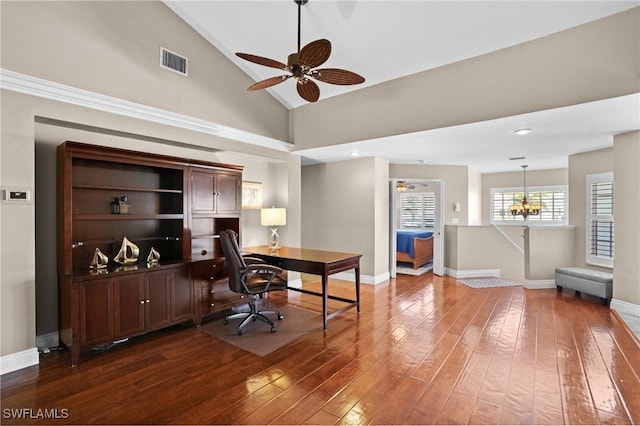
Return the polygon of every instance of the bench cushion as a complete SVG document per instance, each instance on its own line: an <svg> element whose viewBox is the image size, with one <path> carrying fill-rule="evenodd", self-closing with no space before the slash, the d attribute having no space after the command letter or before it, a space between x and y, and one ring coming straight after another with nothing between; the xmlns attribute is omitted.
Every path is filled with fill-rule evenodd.
<svg viewBox="0 0 640 426"><path fill-rule="evenodd" d="M607 284L613 282L613 274L608 272L601 271L578 267L564 267L562 268L556 268L556 273L563 274L576 277Z"/></svg>
<svg viewBox="0 0 640 426"><path fill-rule="evenodd" d="M566 267L562 268L557 268L555 272L555 282L558 289L566 288L600 297L602 299L610 300L612 297L613 274L606 272L584 268L576 267Z"/></svg>

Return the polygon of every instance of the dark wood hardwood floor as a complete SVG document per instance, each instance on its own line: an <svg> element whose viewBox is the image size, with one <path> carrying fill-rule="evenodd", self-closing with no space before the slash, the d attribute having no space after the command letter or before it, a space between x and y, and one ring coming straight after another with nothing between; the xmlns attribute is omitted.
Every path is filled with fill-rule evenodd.
<svg viewBox="0 0 640 426"><path fill-rule="evenodd" d="M637 424L640 420L640 346L614 313L593 298L576 299L572 293L557 294L555 290L527 290L520 287L471 289L450 278L427 274L419 277L403 275L380 286L362 285L362 311L358 317L354 309L329 321L328 332L317 331L262 358L210 336L194 326L179 326L138 338L104 351L85 355L78 367L70 368L70 355L65 349L41 356L39 365L1 376L2 424L570 424ZM271 295L271 304L291 304L320 312L321 299L291 291L288 296ZM353 284L331 279L332 293L353 296ZM318 289L318 281L305 277L305 287ZM330 308L342 306L337 302L330 302Z"/></svg>

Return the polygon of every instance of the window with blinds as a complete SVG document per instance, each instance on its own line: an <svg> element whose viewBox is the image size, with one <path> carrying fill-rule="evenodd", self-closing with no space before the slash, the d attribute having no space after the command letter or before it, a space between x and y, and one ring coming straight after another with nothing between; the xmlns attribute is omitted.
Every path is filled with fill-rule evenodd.
<svg viewBox="0 0 640 426"><path fill-rule="evenodd" d="M531 223L567 225L568 219L568 214L567 209L568 203L567 190L567 186L547 186L543 187L537 187L527 188L527 199L530 204L540 204L542 208L539 216L528 216L526 222ZM512 223L523 224L525 220L522 216L513 216L510 210L510 206L516 204L521 204L524 196L524 192L507 188L491 188L491 203L490 222L497 224L507 224Z"/></svg>
<svg viewBox="0 0 640 426"><path fill-rule="evenodd" d="M401 228L431 228L435 227L435 193L431 192L419 192L413 193L405 192L400 195L401 209L400 219L401 221Z"/></svg>
<svg viewBox="0 0 640 426"><path fill-rule="evenodd" d="M604 266L613 266L614 250L614 190L613 173L602 173L604 174L591 175L587 176L587 238L586 263Z"/></svg>

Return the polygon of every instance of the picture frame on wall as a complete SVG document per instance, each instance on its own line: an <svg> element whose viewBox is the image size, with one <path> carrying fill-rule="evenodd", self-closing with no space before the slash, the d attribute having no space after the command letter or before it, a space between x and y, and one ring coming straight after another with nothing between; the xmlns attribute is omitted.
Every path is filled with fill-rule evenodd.
<svg viewBox="0 0 640 426"><path fill-rule="evenodd" d="M242 181L242 209L262 209L263 191L263 184L259 182Z"/></svg>

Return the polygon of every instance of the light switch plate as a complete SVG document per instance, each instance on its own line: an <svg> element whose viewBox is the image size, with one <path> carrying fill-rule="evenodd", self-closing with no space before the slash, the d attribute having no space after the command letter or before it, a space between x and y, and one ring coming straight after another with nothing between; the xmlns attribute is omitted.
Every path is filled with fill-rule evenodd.
<svg viewBox="0 0 640 426"><path fill-rule="evenodd" d="M32 200L31 199L32 190L30 188L20 187L16 187L2 186L2 203L19 204L31 204Z"/></svg>

